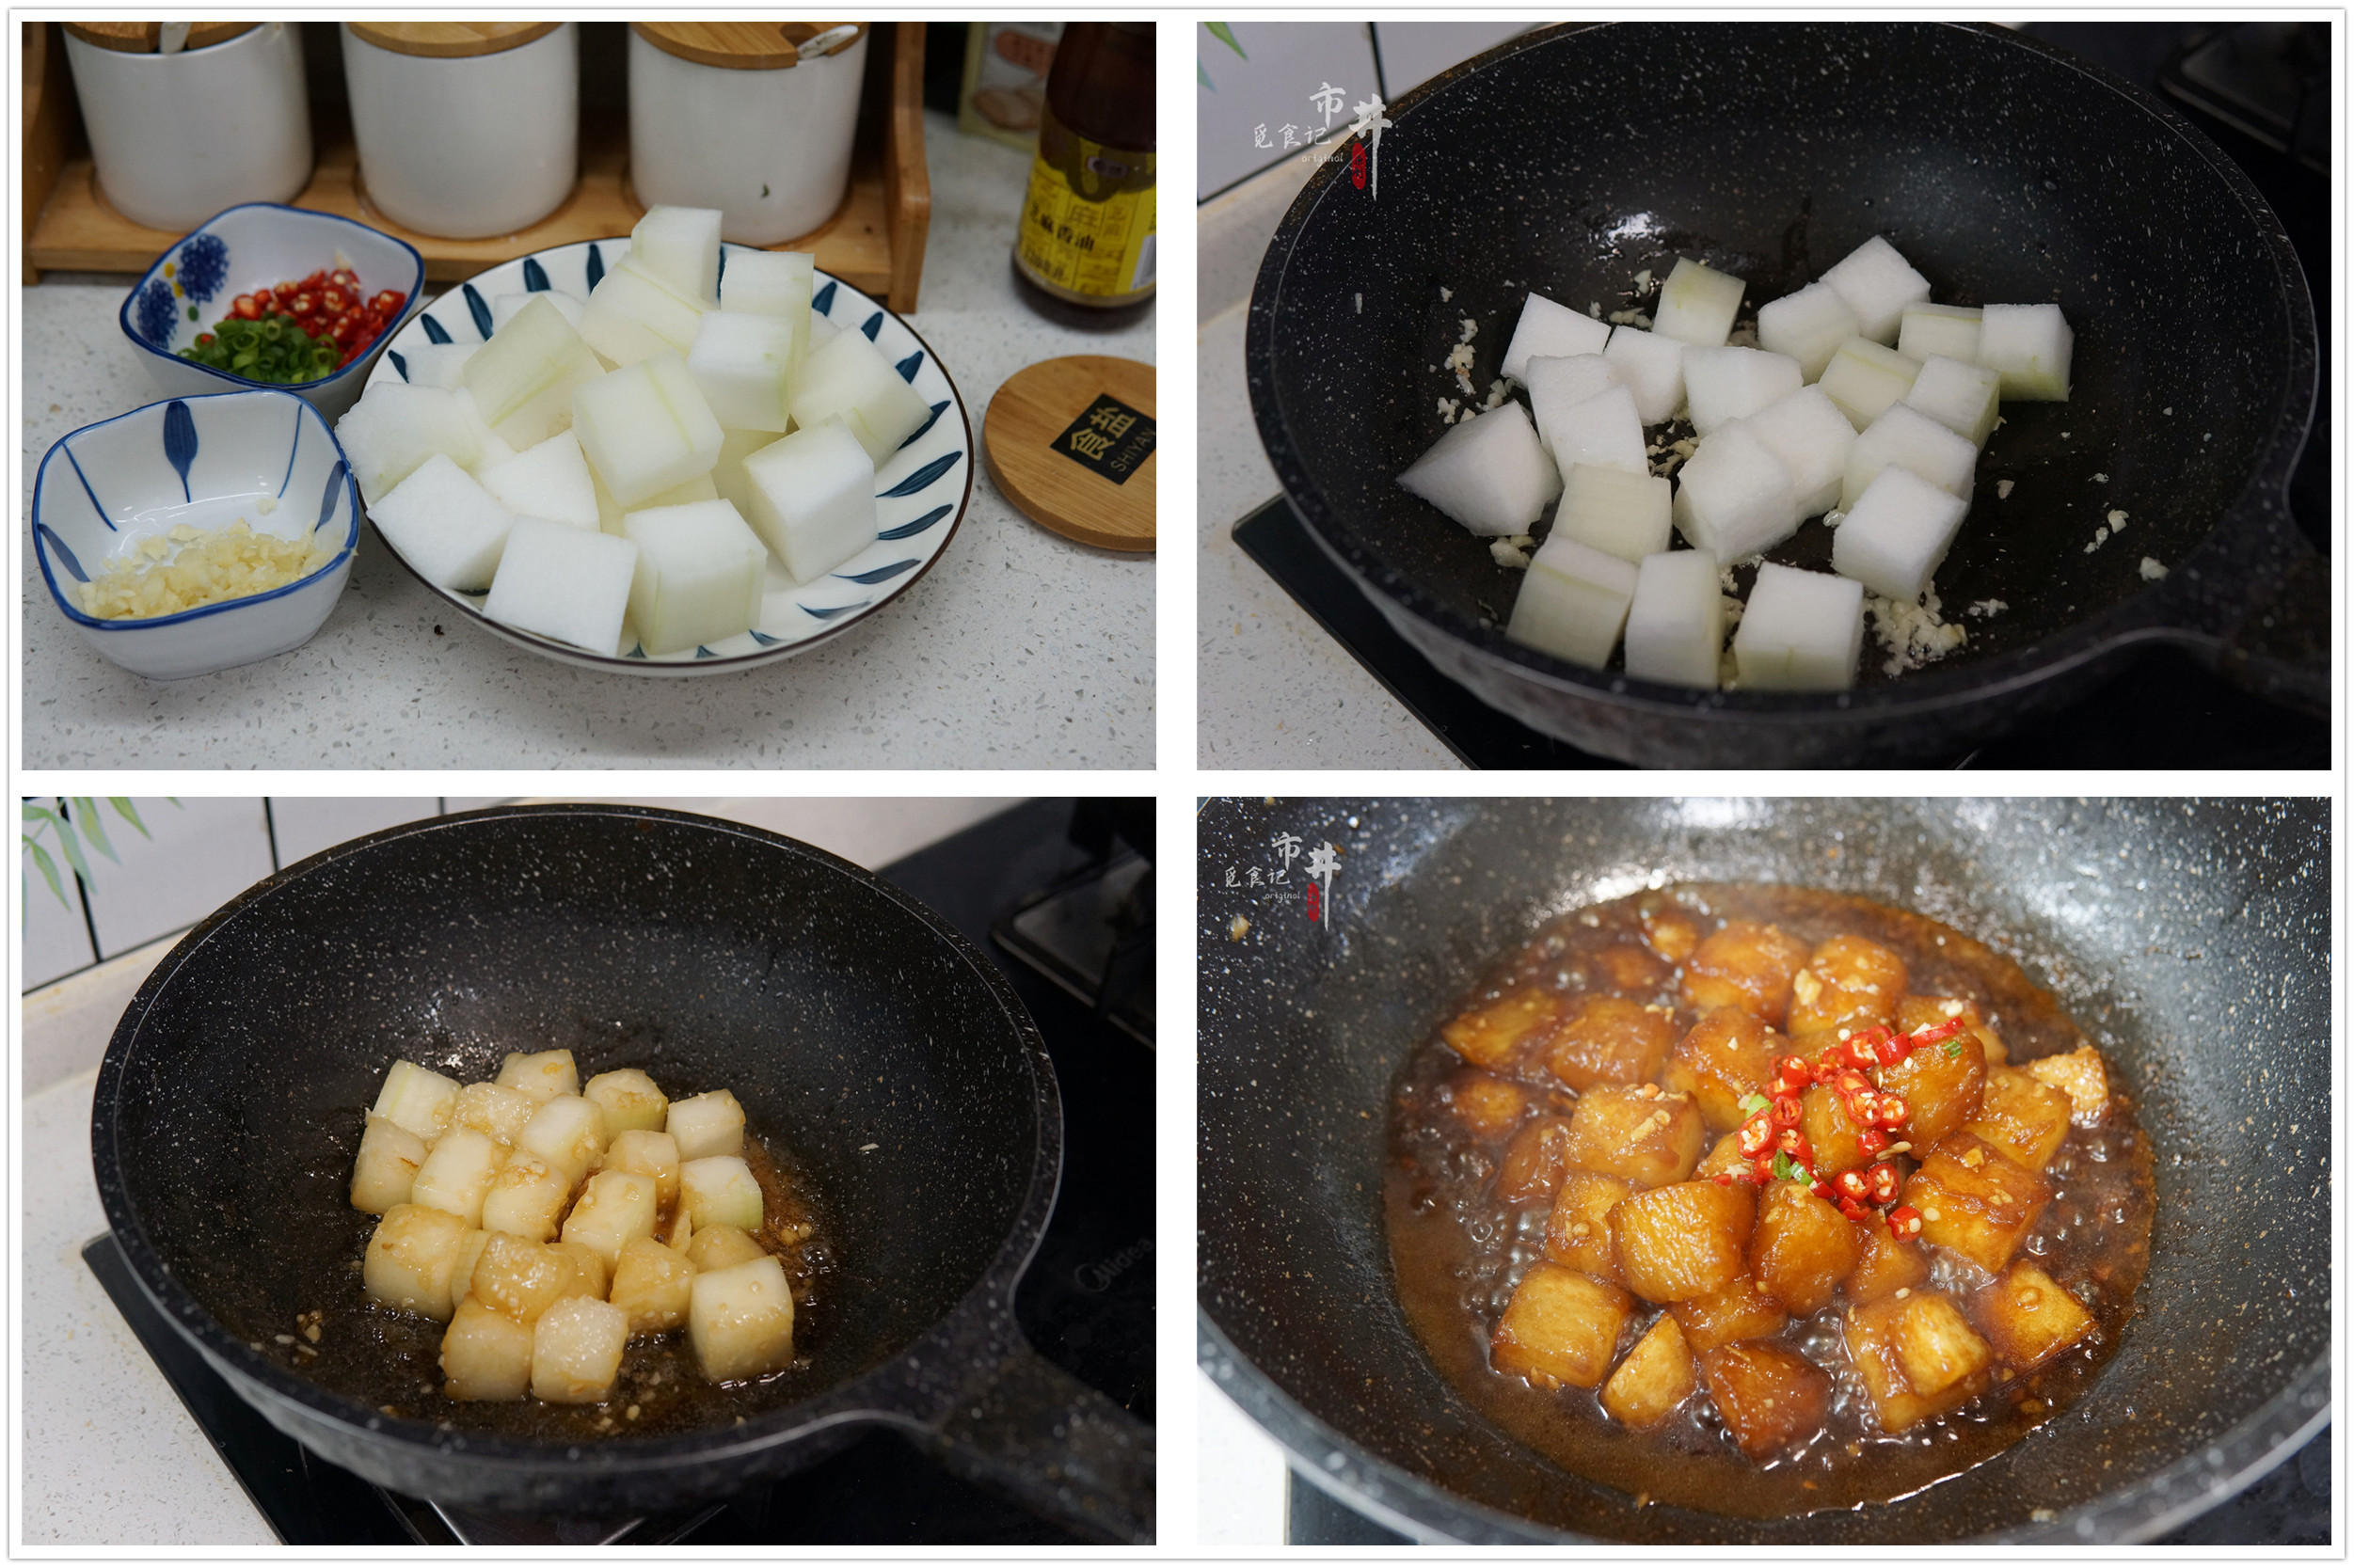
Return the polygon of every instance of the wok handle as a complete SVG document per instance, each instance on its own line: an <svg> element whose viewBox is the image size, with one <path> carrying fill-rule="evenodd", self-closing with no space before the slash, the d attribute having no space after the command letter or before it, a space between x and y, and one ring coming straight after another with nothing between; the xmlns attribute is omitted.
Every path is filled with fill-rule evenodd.
<svg viewBox="0 0 2354 1568"><path fill-rule="evenodd" d="M1016 1340L984 1375L970 1385L932 1434L946 1465L1099 1539L1149 1545L1156 1529L1154 1429Z"/></svg>
<svg viewBox="0 0 2354 1568"><path fill-rule="evenodd" d="M2254 694L2315 717L2329 717L2331 700L2330 561L2313 546L2294 519L2284 477L2278 486L2256 486L2220 534L2232 536L2236 546L2207 580L2188 587L2187 622L2176 637L2227 679Z"/></svg>

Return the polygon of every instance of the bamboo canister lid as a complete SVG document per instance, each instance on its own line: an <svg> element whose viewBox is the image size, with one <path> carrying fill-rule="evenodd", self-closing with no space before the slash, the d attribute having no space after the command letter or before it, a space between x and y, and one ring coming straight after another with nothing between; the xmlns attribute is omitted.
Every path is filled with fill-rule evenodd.
<svg viewBox="0 0 2354 1568"><path fill-rule="evenodd" d="M162 22L95 21L63 23L68 33L88 44L119 52L158 54ZM191 24L183 50L197 50L231 40L262 25L257 22L199 22Z"/></svg>
<svg viewBox="0 0 2354 1568"><path fill-rule="evenodd" d="M1146 552L1156 548L1155 368L1118 357L1081 356L1045 361L1015 373L993 396L984 420L983 450L992 479L1025 515L1052 531L1102 548Z"/></svg>
<svg viewBox="0 0 2354 1568"><path fill-rule="evenodd" d="M633 22L630 25L639 36L663 52L694 62L724 69L769 70L791 68L800 62L799 45L823 33L844 25L854 25L862 38L870 24L818 22Z"/></svg>
<svg viewBox="0 0 2354 1568"><path fill-rule="evenodd" d="M421 22L416 23L346 22L352 33L367 43L390 52L418 56L439 58L476 57L508 51L539 40L563 25L558 22Z"/></svg>

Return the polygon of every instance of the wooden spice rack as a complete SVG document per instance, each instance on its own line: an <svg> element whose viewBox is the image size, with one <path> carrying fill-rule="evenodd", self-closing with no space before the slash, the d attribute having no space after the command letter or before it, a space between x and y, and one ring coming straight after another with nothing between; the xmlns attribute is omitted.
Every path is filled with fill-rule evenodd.
<svg viewBox="0 0 2354 1568"><path fill-rule="evenodd" d="M915 310L930 208L922 117L924 24L875 24L848 192L833 217L817 230L771 248L815 251L818 265L905 313ZM108 204L96 181L66 60L60 23L24 23L24 281L35 284L43 269L139 273L182 236L130 222ZM493 265L560 245L628 233L644 212L628 179L628 131L625 113L581 116L579 180L570 198L549 216L516 234L488 239L453 240L419 234L389 219L367 201L349 120L341 104L313 102L315 165L310 182L291 204L353 218L413 245L425 259L428 279L453 284Z"/></svg>

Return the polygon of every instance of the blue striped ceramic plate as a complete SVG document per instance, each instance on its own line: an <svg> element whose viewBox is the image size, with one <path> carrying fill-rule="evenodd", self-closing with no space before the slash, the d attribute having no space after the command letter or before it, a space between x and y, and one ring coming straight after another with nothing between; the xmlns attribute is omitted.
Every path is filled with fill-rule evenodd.
<svg viewBox="0 0 2354 1568"><path fill-rule="evenodd" d="M760 625L741 636L668 655L648 655L626 633L622 657L602 656L493 622L481 612L485 596L426 586L471 622L506 641L575 666L652 675L693 675L775 662L841 634L906 592L935 562L961 523L971 496L975 451L969 419L950 377L927 344L900 317L848 284L819 270L814 306L839 328L865 332L932 408L930 420L877 468L879 534L873 545L823 578L797 588L772 564ZM408 376L407 352L437 343L478 344L491 334L493 302L499 295L557 289L584 298L606 270L628 251L627 236L557 247L486 270L441 297L404 326L369 377L369 385Z"/></svg>

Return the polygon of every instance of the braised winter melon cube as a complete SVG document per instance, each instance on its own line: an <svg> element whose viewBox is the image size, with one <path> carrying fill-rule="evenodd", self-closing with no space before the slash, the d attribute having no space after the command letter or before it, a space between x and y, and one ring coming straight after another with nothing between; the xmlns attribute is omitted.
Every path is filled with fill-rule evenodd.
<svg viewBox="0 0 2354 1568"><path fill-rule="evenodd" d="M1696 1165L1706 1135L1699 1111L1689 1096L1664 1092L1648 1084L1630 1087L1597 1088L1580 1097L1571 1117L1564 1150L1568 1165L1625 1180L1646 1188L1683 1181Z"/></svg>
<svg viewBox="0 0 2354 1568"><path fill-rule="evenodd" d="M453 1126L469 1128L512 1147L532 1116L538 1109L539 1101L521 1090L488 1081L466 1085L456 1099L452 1120Z"/></svg>
<svg viewBox="0 0 2354 1568"><path fill-rule="evenodd" d="M496 1083L526 1094L542 1102L558 1096L578 1095L580 1086L577 1067L568 1048L537 1053L512 1053L505 1054Z"/></svg>
<svg viewBox="0 0 2354 1568"><path fill-rule="evenodd" d="M406 1060L396 1060L389 1070L371 1114L386 1118L431 1145L449 1125L461 1086L456 1081Z"/></svg>
<svg viewBox="0 0 2354 1568"><path fill-rule="evenodd" d="M1594 962L1602 971L1610 985L1622 993L1643 994L1655 990L1670 974L1670 967L1642 946L1629 942L1620 942L1602 949L1594 956Z"/></svg>
<svg viewBox="0 0 2354 1568"><path fill-rule="evenodd" d="M1460 1015L1441 1026L1440 1034L1450 1047L1473 1065L1491 1069L1507 1064L1517 1057L1522 1044L1559 1015L1559 1000L1551 993L1532 987L1517 990L1488 1004Z"/></svg>
<svg viewBox="0 0 2354 1568"><path fill-rule="evenodd" d="M652 1179L656 1182L658 1207L667 1209L676 1201L680 1188L680 1161L676 1141L667 1132L639 1129L621 1132L607 1147L604 1168L633 1173Z"/></svg>
<svg viewBox="0 0 2354 1568"><path fill-rule="evenodd" d="M349 1196L353 1207L380 1216L395 1205L409 1202L415 1177L429 1156L423 1138L384 1117L370 1114L355 1163Z"/></svg>
<svg viewBox="0 0 2354 1568"><path fill-rule="evenodd" d="M485 1229L516 1235L536 1242L548 1242L556 1236L565 1204L571 1194L573 1181L551 1163L524 1149L516 1149L494 1177L485 1195L481 1218Z"/></svg>
<svg viewBox="0 0 2354 1568"><path fill-rule="evenodd" d="M459 1299L469 1292L473 1273L494 1232L476 1228L469 1230L460 1244L451 1276L453 1301Z"/></svg>
<svg viewBox="0 0 2354 1568"><path fill-rule="evenodd" d="M681 1203L690 1211L696 1227L725 1225L750 1231L759 1228L763 1212L762 1188L741 1157L724 1155L686 1161L680 1170Z"/></svg>
<svg viewBox="0 0 2354 1568"><path fill-rule="evenodd" d="M363 1284L370 1297L383 1306L444 1322L449 1321L464 1284L453 1280L471 1227L460 1217L432 1207L406 1203L393 1206L381 1219L368 1243L363 1262Z"/></svg>
<svg viewBox="0 0 2354 1568"><path fill-rule="evenodd" d="M1710 1008L1675 1045L1660 1078L1665 1087L1692 1095L1711 1132L1730 1132L1749 1118L1738 1104L1744 1097L1763 1092L1773 1076L1773 1059L1767 1028L1755 1014L1738 1006Z"/></svg>
<svg viewBox="0 0 2354 1568"><path fill-rule="evenodd" d="M1686 962L1681 992L1685 1006L1703 1010L1730 1005L1744 1007L1770 1026L1780 1028L1787 1018L1793 978L1809 956L1805 943L1773 927L1735 920L1703 940Z"/></svg>
<svg viewBox="0 0 2354 1568"><path fill-rule="evenodd" d="M1992 1274L2001 1272L2050 1201L2051 1189L2040 1175L2026 1170L2001 1155L1994 1146L1967 1131L1950 1134L1933 1147L1905 1184L1903 1201L1922 1215L1921 1240L1952 1250Z"/></svg>
<svg viewBox="0 0 2354 1568"><path fill-rule="evenodd" d="M1840 935L1819 944L1793 980L1788 1029L1794 1034L1884 1026L1893 1023L1898 1005L1907 991L1908 978L1903 959L1890 949L1862 937Z"/></svg>
<svg viewBox="0 0 2354 1568"><path fill-rule="evenodd" d="M585 1243L603 1259L609 1270L616 1263L621 1250L629 1241L654 1235L658 1214L657 1185L655 1178L619 1170L604 1170L592 1177L564 1223L563 1240Z"/></svg>
<svg viewBox="0 0 2354 1568"><path fill-rule="evenodd" d="M619 1255L609 1296L610 1302L627 1313L630 1336L662 1333L686 1323L696 1269L686 1258L652 1239L636 1239L626 1244Z"/></svg>
<svg viewBox="0 0 2354 1568"><path fill-rule="evenodd" d="M746 1232L734 1227L715 1226L694 1231L687 1250L688 1259L699 1272L710 1272L729 1268L766 1255L758 1243Z"/></svg>
<svg viewBox="0 0 2354 1568"><path fill-rule="evenodd" d="M1827 1304L1842 1282L1853 1273L1861 1252L1857 1227L1830 1204L1799 1181L1775 1180L1765 1188L1747 1254L1750 1271L1763 1289L1799 1317L1810 1316Z"/></svg>
<svg viewBox="0 0 2354 1568"><path fill-rule="evenodd" d="M692 1282L688 1326L690 1339L705 1376L715 1383L752 1378L780 1370L791 1363L794 1306L789 1285L777 1259L765 1256L726 1268L697 1274Z"/></svg>
<svg viewBox="0 0 2354 1568"><path fill-rule="evenodd" d="M484 1205L495 1178L512 1150L474 1129L453 1126L437 1142L414 1179L408 1201L442 1210L462 1218L470 1228L480 1226Z"/></svg>
<svg viewBox="0 0 2354 1568"><path fill-rule="evenodd" d="M1568 1166L1570 1119L1567 1117L1545 1115L1527 1123L1507 1142L1495 1177L1495 1196L1506 1202L1550 1201L1558 1188Z"/></svg>
<svg viewBox="0 0 2354 1568"><path fill-rule="evenodd" d="M1662 1313L1605 1383L1600 1397L1605 1409L1616 1419L1637 1429L1656 1424L1690 1397L1698 1383L1693 1354L1674 1315Z"/></svg>
<svg viewBox="0 0 2354 1568"><path fill-rule="evenodd" d="M1898 1359L1913 1390L1927 1395L1936 1395L1987 1371L1994 1357L1986 1341L1974 1330L1953 1298L1940 1291L1914 1291L1904 1299L1894 1335Z"/></svg>
<svg viewBox="0 0 2354 1568"><path fill-rule="evenodd" d="M535 1323L532 1359L532 1391L540 1400L559 1403L583 1404L602 1402L612 1390L628 1334L628 1319L625 1310L600 1300L572 1295L551 1306Z"/></svg>
<svg viewBox="0 0 2354 1568"><path fill-rule="evenodd" d="M2097 1127L2106 1116L2108 1099L2107 1075L2102 1055L2088 1043L2070 1053L2044 1057L2021 1065L2029 1075L2064 1092L2070 1100L2074 1124L2082 1127Z"/></svg>
<svg viewBox="0 0 2354 1568"><path fill-rule="evenodd" d="M1957 1311L1948 1318L1952 1303L1940 1292L1907 1290L1850 1309L1844 1323L1845 1345L1865 1386L1878 1429L1891 1435L1960 1407L1984 1390L1993 1379L1987 1361L1932 1390L1915 1386L1906 1369L1916 1361L1933 1377L1970 1359L1968 1344L1952 1334L1954 1324L1970 1333ZM1977 1340L1980 1353L1987 1351L1983 1341Z"/></svg>
<svg viewBox="0 0 2354 1568"><path fill-rule="evenodd" d="M485 1305L520 1323L530 1324L563 1295L574 1274L572 1259L547 1245L509 1234L487 1231L485 1243L469 1277L469 1292Z"/></svg>
<svg viewBox="0 0 2354 1568"><path fill-rule="evenodd" d="M568 1185L577 1185L593 1168L605 1148L607 1138L601 1107L575 1093L546 1099L519 1136L517 1148L542 1158L563 1174Z"/></svg>
<svg viewBox="0 0 2354 1568"><path fill-rule="evenodd" d="M1642 909L1640 916L1646 941L1659 956L1671 964L1682 964L1695 950L1701 939L1698 926L1687 911L1673 905L1660 905Z"/></svg>
<svg viewBox="0 0 2354 1568"><path fill-rule="evenodd" d="M1966 1124L1965 1130L1986 1140L2000 1153L2023 1168L2041 1173L2068 1134L2072 1105L2065 1092L2019 1069L2005 1067L1990 1069L1979 1116Z"/></svg>
<svg viewBox="0 0 2354 1568"><path fill-rule="evenodd" d="M692 1215L681 1204L673 1208L666 1222L658 1227L657 1240L685 1257L694 1232Z"/></svg>
<svg viewBox="0 0 2354 1568"><path fill-rule="evenodd" d="M666 1118L669 1101L648 1074L631 1068L595 1075L581 1090L583 1097L601 1106L609 1137L635 1130L662 1131Z"/></svg>
<svg viewBox="0 0 2354 1568"><path fill-rule="evenodd" d="M1530 1103L1527 1092L1515 1084L1476 1069L1465 1069L1449 1078L1443 1096L1444 1101L1457 1118L1478 1137L1489 1139L1501 1137L1513 1129Z"/></svg>
<svg viewBox="0 0 2354 1568"><path fill-rule="evenodd" d="M1789 1313L1778 1300L1765 1291L1754 1276L1744 1273L1718 1291L1673 1305L1669 1309L1681 1327L1685 1338L1695 1355L1744 1339L1777 1336L1789 1322Z"/></svg>
<svg viewBox="0 0 2354 1568"><path fill-rule="evenodd" d="M670 1102L664 1128L676 1142L682 1163L713 1156L741 1154L745 1118L741 1106L730 1090L721 1089Z"/></svg>
<svg viewBox="0 0 2354 1568"><path fill-rule="evenodd" d="M1751 1461L1761 1463L1820 1432L1832 1392L1830 1377L1796 1351L1772 1340L1750 1339L1721 1347L1700 1356L1701 1370L1708 1391L1736 1445Z"/></svg>
<svg viewBox="0 0 2354 1568"><path fill-rule="evenodd" d="M1802 1116L1801 1128L1814 1151L1816 1174L1826 1180L1843 1171L1861 1167L1869 1163L1858 1138L1860 1132L1835 1091L1818 1084L1805 1089L1801 1098ZM1800 1053L1811 1054L1805 1040L1793 1041Z"/></svg>
<svg viewBox="0 0 2354 1568"><path fill-rule="evenodd" d="M497 1310L470 1293L457 1303L440 1347L439 1364L445 1374L444 1395L455 1401L501 1401L520 1399L530 1386L534 1336L532 1326Z"/></svg>
<svg viewBox="0 0 2354 1568"><path fill-rule="evenodd" d="M2094 1321L2075 1297L2034 1264L2022 1259L1970 1299L1971 1314L2004 1363L2018 1373L2034 1369L2092 1333Z"/></svg>
<svg viewBox="0 0 2354 1568"><path fill-rule="evenodd" d="M1545 1254L1551 1260L1614 1284L1619 1280L1613 1240L1607 1220L1611 1209L1636 1190L1630 1183L1588 1171L1571 1170L1563 1178L1547 1227Z"/></svg>
<svg viewBox="0 0 2354 1568"><path fill-rule="evenodd" d="M1987 1063L1991 1066L2008 1061L2007 1050L1998 1034L1986 1023L1982 1011L1969 999L1925 995L1907 995L1900 1001L1895 1029L1899 1034L1910 1034L1959 1017L1980 1041Z"/></svg>
<svg viewBox="0 0 2354 1568"><path fill-rule="evenodd" d="M1739 1147L1740 1140L1737 1132L1728 1132L1717 1141L1693 1173L1695 1180L1711 1179L1721 1174L1742 1177L1751 1168L1752 1162L1742 1155Z"/></svg>
<svg viewBox="0 0 2354 1568"><path fill-rule="evenodd" d="M1491 1363L1500 1370L1519 1374L1540 1386L1597 1387L1609 1372L1620 1333L1633 1307L1626 1291L1561 1265L1539 1261L1521 1280L1496 1327L1491 1341Z"/></svg>
<svg viewBox="0 0 2354 1568"><path fill-rule="evenodd" d="M1965 1032L1951 1038L1912 1051L1901 1063L1876 1069L1873 1075L1882 1090L1902 1095L1910 1113L1904 1135L1917 1147L1924 1147L1961 1128L1980 1113L1987 1071L1982 1044L1975 1035Z"/></svg>
<svg viewBox="0 0 2354 1568"><path fill-rule="evenodd" d="M1609 1215L1620 1275L1630 1290L1646 1300L1661 1304L1688 1300L1720 1290L1743 1271L1743 1251L1755 1219L1755 1189L1743 1183L1722 1185L1711 1180L1681 1182L1633 1195L1617 1205Z"/></svg>
<svg viewBox="0 0 2354 1568"><path fill-rule="evenodd" d="M612 1273L602 1256L585 1242L566 1241L549 1243L552 1250L565 1256L573 1264L573 1273L564 1289L560 1299L568 1299L578 1296L603 1301L607 1295Z"/></svg>
<svg viewBox="0 0 2354 1568"><path fill-rule="evenodd" d="M1599 1085L1646 1084L1656 1077L1676 1039L1672 1016L1665 1009L1649 1007L1621 997L1589 993L1575 1000L1550 1032L1544 1046L1544 1063L1552 1075L1582 1093Z"/></svg>
<svg viewBox="0 0 2354 1568"><path fill-rule="evenodd" d="M1844 1291L1851 1304L1863 1305L1895 1293L1898 1290L1915 1290L1926 1284L1932 1275L1927 1255L1918 1243L1893 1235L1885 1220L1868 1220L1856 1227L1860 1242L1857 1264L1845 1282Z"/></svg>

